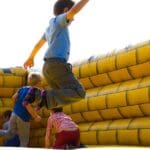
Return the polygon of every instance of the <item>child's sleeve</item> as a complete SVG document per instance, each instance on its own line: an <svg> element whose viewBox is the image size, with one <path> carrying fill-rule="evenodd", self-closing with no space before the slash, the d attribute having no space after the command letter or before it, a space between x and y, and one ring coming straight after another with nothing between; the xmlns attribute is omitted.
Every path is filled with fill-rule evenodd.
<svg viewBox="0 0 150 150"><path fill-rule="evenodd" d="M42 90L41 93L41 99L40 103L37 104L36 110L42 109L40 108L44 106L48 107L47 104L47 95L46 97L47 93L46 95L46 90Z"/></svg>
<svg viewBox="0 0 150 150"><path fill-rule="evenodd" d="M44 32L41 38L42 39L46 41L46 36Z"/></svg>
<svg viewBox="0 0 150 150"><path fill-rule="evenodd" d="M27 94L23 100L23 104L25 107L25 105L33 103L36 97L36 94L35 94L38 89L34 87L33 87L31 88L30 88Z"/></svg>
<svg viewBox="0 0 150 150"><path fill-rule="evenodd" d="M66 13L62 13L64 14L59 15L56 17L56 21L61 27L65 27L68 26L69 22L68 22L66 17Z"/></svg>

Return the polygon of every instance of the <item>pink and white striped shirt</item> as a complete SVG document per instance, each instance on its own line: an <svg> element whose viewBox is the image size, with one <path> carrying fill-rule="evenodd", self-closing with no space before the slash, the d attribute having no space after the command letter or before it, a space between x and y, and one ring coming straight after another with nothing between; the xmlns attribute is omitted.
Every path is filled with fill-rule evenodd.
<svg viewBox="0 0 150 150"><path fill-rule="evenodd" d="M49 137L51 133L52 128L54 128L56 133L58 133L62 131L70 131L77 130L79 128L77 124L71 119L72 118L62 112L56 112L58 113L53 113L48 119L46 132L46 136Z"/></svg>

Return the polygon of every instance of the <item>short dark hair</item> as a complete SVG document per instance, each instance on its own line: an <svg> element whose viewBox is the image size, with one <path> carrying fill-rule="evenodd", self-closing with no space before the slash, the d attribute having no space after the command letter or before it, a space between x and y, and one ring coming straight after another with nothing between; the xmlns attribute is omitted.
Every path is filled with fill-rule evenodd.
<svg viewBox="0 0 150 150"><path fill-rule="evenodd" d="M54 112L63 112L63 107L56 107L54 108L50 109Z"/></svg>
<svg viewBox="0 0 150 150"><path fill-rule="evenodd" d="M73 6L75 3L74 1L70 0L57 0L55 4L54 3L54 8L53 12L54 10L54 15L57 15L55 16L62 14L64 12L64 8L68 8L69 11Z"/></svg>
<svg viewBox="0 0 150 150"><path fill-rule="evenodd" d="M4 112L3 115L4 118L7 118L8 117L9 119L12 113L12 110L8 110Z"/></svg>

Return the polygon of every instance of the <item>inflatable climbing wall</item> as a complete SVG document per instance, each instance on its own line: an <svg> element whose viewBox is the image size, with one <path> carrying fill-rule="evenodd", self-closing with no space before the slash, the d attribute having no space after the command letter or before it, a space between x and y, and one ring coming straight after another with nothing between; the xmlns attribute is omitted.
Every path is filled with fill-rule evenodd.
<svg viewBox="0 0 150 150"><path fill-rule="evenodd" d="M86 89L87 93L86 95L86 99L80 101L64 107L65 112L73 118L77 122L80 127L81 133L81 143L88 145L150 145L150 41L134 46L127 50L126 49L115 54L101 58L100 57L94 60L89 61L73 67L73 72L79 79Z"/></svg>
<svg viewBox="0 0 150 150"><path fill-rule="evenodd" d="M122 50L114 54L95 58L77 64L73 66L73 72L84 86L86 90L86 98L80 101L64 106L64 112L71 116L74 121L79 125L81 134L81 143L93 147L101 145L127 145L150 146L150 41L135 45L128 49ZM28 72L21 68L0 69L0 117L5 110L14 108L11 99L12 94L20 87L27 84L26 80ZM44 147L45 127L46 129L47 119L49 116L49 112L46 108L42 108L39 113L42 117L42 121L39 123L35 123L32 119L31 122L30 143L29 144L30 147ZM43 84L42 88L47 89L47 83L43 80ZM4 139L0 137L0 143L1 145ZM2 126L2 120L0 123Z"/></svg>

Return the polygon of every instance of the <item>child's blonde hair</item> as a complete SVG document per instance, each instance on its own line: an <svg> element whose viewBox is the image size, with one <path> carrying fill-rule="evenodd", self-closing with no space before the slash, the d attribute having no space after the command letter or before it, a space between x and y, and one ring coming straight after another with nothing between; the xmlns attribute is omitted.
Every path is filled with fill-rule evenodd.
<svg viewBox="0 0 150 150"><path fill-rule="evenodd" d="M28 78L28 84L32 86L33 86L39 83L40 81L41 83L42 78L40 74L38 73L31 72L33 73L29 73Z"/></svg>

